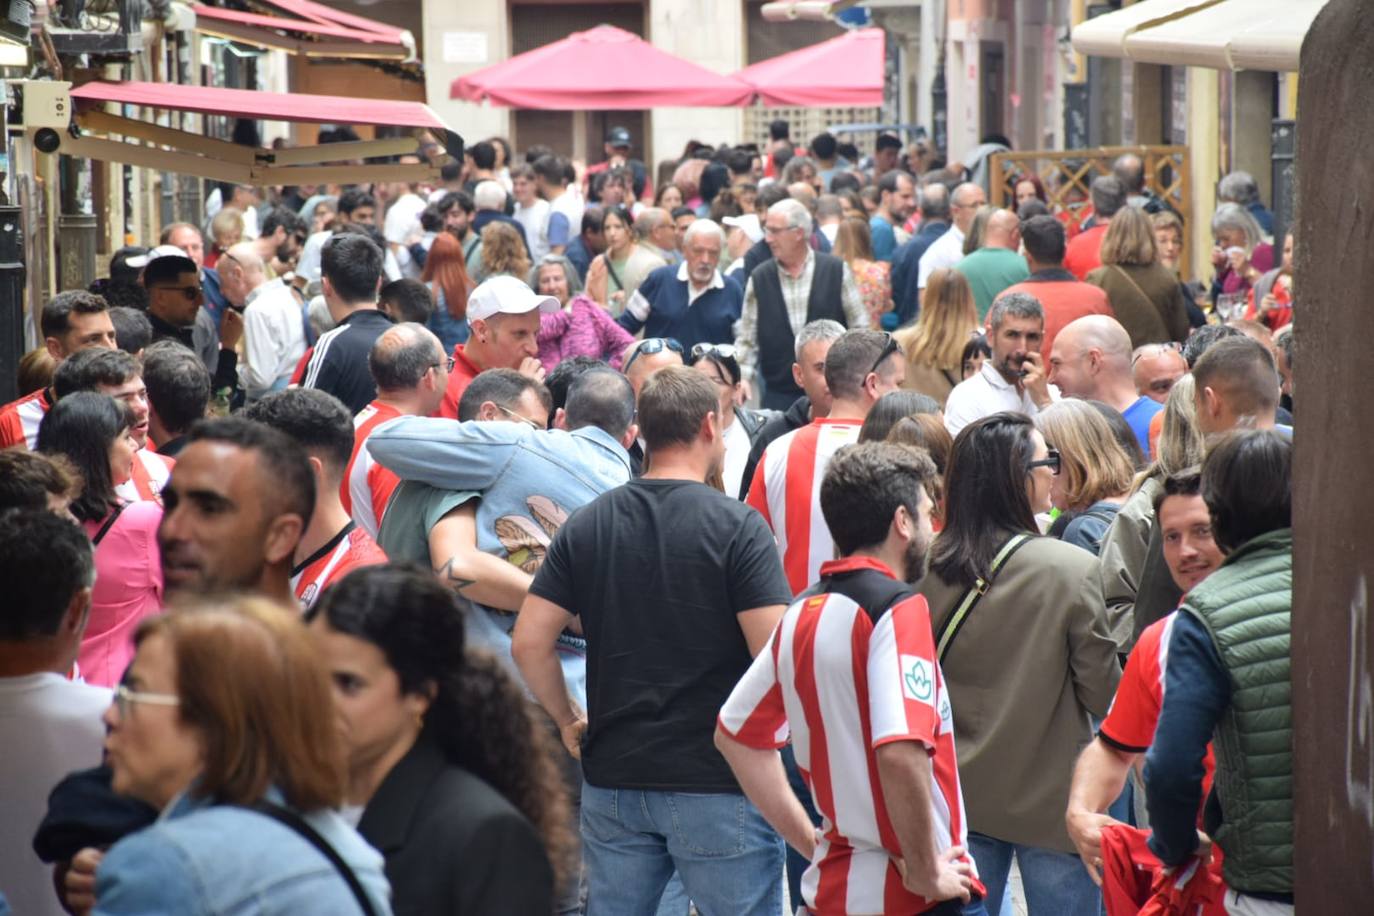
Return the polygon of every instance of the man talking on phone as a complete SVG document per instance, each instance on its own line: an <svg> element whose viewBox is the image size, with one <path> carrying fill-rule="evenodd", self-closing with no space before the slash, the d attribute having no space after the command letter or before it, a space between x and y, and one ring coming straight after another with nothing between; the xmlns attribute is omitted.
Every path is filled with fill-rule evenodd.
<svg viewBox="0 0 1374 916"><path fill-rule="evenodd" d="M991 414L1010 411L1024 414L1032 418L1059 398L1059 391L1049 384L1044 359L1041 354L1044 330L1044 311L1038 299L1026 292L1007 292L995 300L987 316L986 335L992 350L992 359L985 361L979 373L962 382L949 394L944 413L945 424L951 435L956 437L964 426Z"/></svg>

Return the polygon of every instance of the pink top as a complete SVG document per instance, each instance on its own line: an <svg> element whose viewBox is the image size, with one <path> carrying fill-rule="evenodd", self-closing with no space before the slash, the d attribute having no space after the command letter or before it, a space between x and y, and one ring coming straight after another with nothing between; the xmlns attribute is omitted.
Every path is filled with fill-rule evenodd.
<svg viewBox="0 0 1374 916"><path fill-rule="evenodd" d="M539 358L547 373L562 361L575 356L587 356L606 360L613 368L620 369L624 349L634 342L633 335L616 323L604 308L586 295L577 295L570 303L571 309L541 316L541 326L538 336Z"/></svg>
<svg viewBox="0 0 1374 916"><path fill-rule="evenodd" d="M78 656L79 671L88 683L108 687L117 685L134 655L132 638L139 621L162 610L163 578L156 535L163 513L162 506L150 500L127 504L95 549L96 576L89 618ZM83 524L88 536L94 537L102 523L88 521Z"/></svg>

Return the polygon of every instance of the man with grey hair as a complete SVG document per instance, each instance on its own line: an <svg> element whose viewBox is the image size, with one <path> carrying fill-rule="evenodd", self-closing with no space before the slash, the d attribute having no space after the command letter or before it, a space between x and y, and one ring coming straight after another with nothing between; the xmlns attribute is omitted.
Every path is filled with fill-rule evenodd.
<svg viewBox="0 0 1374 916"><path fill-rule="evenodd" d="M742 315L735 334L736 355L747 387L757 371L763 386L762 406L785 411L803 392L792 376L791 365L795 350L795 335L808 323L827 317L848 328L868 327L869 319L848 264L836 256L814 252L808 242L813 222L807 208L797 200L785 199L770 206L765 221L765 239L773 257L755 268L745 288Z"/></svg>
<svg viewBox="0 0 1374 916"><path fill-rule="evenodd" d="M243 310L243 333L244 359L238 366L240 383L250 403L286 386L306 349L305 328L302 306L291 289L281 278L268 279L266 264L251 242L243 242L230 248L221 258L217 266L223 294L232 305Z"/></svg>
<svg viewBox="0 0 1374 916"><path fill-rule="evenodd" d="M678 250L675 224L669 211L656 207L647 207L634 220L632 228L638 243L660 257L670 266L677 266L682 259L682 255Z"/></svg>
<svg viewBox="0 0 1374 916"><path fill-rule="evenodd" d="M936 181L924 184L918 192L918 205L921 221L912 237L898 248L894 255L891 276L895 315L898 327L914 320L919 312L919 297L920 289L918 285L920 260L933 243L950 229L950 190L942 183Z"/></svg>
<svg viewBox="0 0 1374 916"><path fill-rule="evenodd" d="M966 234L970 229L979 209L987 204L986 192L980 184L968 182L955 187L950 199L950 208L953 224L950 229L931 243L919 260L917 286L919 291L924 291L931 272L940 268L952 268L964 257L963 248Z"/></svg>
<svg viewBox="0 0 1374 916"><path fill-rule="evenodd" d="M401 416L428 416L436 412L446 391L452 358L447 356L439 339L423 325L407 321L389 328L376 339L368 355L368 367L376 386L377 396L354 417L354 449L344 474L343 505L358 526L377 539L384 513L399 482L395 474L373 461L365 446L374 429Z"/></svg>
<svg viewBox="0 0 1374 916"><path fill-rule="evenodd" d="M1113 175L1101 175L1093 180L1090 190L1093 212L1090 225L1068 243L1063 265L1081 281L1088 273L1101 265L1100 249L1112 217L1127 205L1128 193L1127 186L1118 178Z"/></svg>
<svg viewBox="0 0 1374 916"><path fill-rule="evenodd" d="M995 301L987 317L988 340L992 350L992 357L985 361L980 371L954 388L947 399L944 418L951 436L956 436L967 425L986 416L1001 412L1017 412L1033 418L1058 397L1058 391L1049 385L1044 362L1040 352L1043 338L1044 312L1040 303L1032 294L1010 291Z"/></svg>
<svg viewBox="0 0 1374 916"><path fill-rule="evenodd" d="M825 376L826 359L833 343L845 334L845 328L837 322L829 319L822 319L806 324L795 338L795 361L792 366L793 380L805 393L797 398L787 410L773 415L760 430L753 444L743 472L739 499L746 499L757 466L767 446L777 439L817 419L829 416L832 404L832 398Z"/></svg>
<svg viewBox="0 0 1374 916"><path fill-rule="evenodd" d="M1225 175L1218 184L1217 197L1219 202L1235 203L1247 209L1260 225L1265 235L1273 235L1273 215L1261 202L1257 181L1247 172L1238 170Z"/></svg>
<svg viewBox="0 0 1374 916"><path fill-rule="evenodd" d="M633 335L643 331L648 338L675 338L688 351L698 343L727 344L733 340L734 326L741 316L744 291L736 280L722 275L718 268L724 241L723 230L710 219L696 219L684 233L682 263L652 270L631 297L617 322Z"/></svg>

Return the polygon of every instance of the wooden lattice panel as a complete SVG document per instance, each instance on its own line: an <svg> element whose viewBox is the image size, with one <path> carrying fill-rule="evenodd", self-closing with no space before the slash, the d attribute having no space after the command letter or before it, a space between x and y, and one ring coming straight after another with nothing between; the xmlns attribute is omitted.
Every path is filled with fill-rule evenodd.
<svg viewBox="0 0 1374 916"><path fill-rule="evenodd" d="M1144 163L1147 187L1166 201L1185 219L1185 236L1181 267L1183 276L1191 276L1191 247L1187 242L1188 228L1187 221L1192 202L1189 154L1187 146L1123 146L1059 151L1025 151L994 154L991 158L991 175L990 202L995 206L1004 206L1013 201L1015 184L1031 173L1038 176L1043 184L1052 210L1065 210L1077 216L1090 205L1090 185L1097 176L1110 173L1114 160L1125 153L1139 155Z"/></svg>

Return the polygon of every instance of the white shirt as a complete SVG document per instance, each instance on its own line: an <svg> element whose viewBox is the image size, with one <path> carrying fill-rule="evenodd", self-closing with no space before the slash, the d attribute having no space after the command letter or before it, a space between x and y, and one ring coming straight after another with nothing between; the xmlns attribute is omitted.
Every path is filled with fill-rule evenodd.
<svg viewBox="0 0 1374 916"><path fill-rule="evenodd" d="M313 234L308 238L303 248L296 267L296 274L309 282L319 281L321 274L321 256L323 244L333 233L329 230L324 230Z"/></svg>
<svg viewBox="0 0 1374 916"><path fill-rule="evenodd" d="M733 497L739 493L745 468L752 445L750 437L737 417L733 417L731 422L724 432L725 457L722 472L725 493Z"/></svg>
<svg viewBox="0 0 1374 916"><path fill-rule="evenodd" d="M40 861L32 848L33 835L47 810L47 797L52 788L70 772L99 765L105 730L100 718L111 702L111 690L75 682L52 672L0 679L0 787L0 885L14 913L63 916L53 889L50 867Z"/></svg>
<svg viewBox="0 0 1374 916"><path fill-rule="evenodd" d="M407 192L393 202L386 212L383 228L383 235L389 243L406 244L411 236L420 234L419 217L426 206L426 201L417 194Z"/></svg>
<svg viewBox="0 0 1374 916"><path fill-rule="evenodd" d="M580 235L585 206L579 194L571 186L558 197L550 202L550 216L556 213L561 214L568 220L568 236L564 247Z"/></svg>
<svg viewBox="0 0 1374 916"><path fill-rule="evenodd" d="M537 198L530 206L526 207L516 204L512 217L521 224L524 229L530 252L532 263L537 265L549 249L547 234L547 224L550 211L549 202Z"/></svg>
<svg viewBox="0 0 1374 916"><path fill-rule="evenodd" d="M249 293L244 313L244 360L239 366L240 382L249 400L255 400L288 382L305 349L305 341L302 308L281 278L265 283Z"/></svg>
<svg viewBox="0 0 1374 916"><path fill-rule="evenodd" d="M982 418L998 412L1017 412L1033 418L1040 412L1029 394L1018 390L1015 385L1006 381L990 359L985 360L979 373L962 382L951 391L946 403L944 415L945 424L952 437L956 436L966 426ZM1059 400L1058 389L1051 385L1049 389L1052 400Z"/></svg>
<svg viewBox="0 0 1374 916"><path fill-rule="evenodd" d="M831 243L832 247L835 245L839 227L839 223L833 223L819 226L821 234Z"/></svg>
<svg viewBox="0 0 1374 916"><path fill-rule="evenodd" d="M938 268L952 268L964 257L963 248L966 234L955 225L951 224L948 230L929 246L919 261L918 276L918 288L923 290L931 273Z"/></svg>

